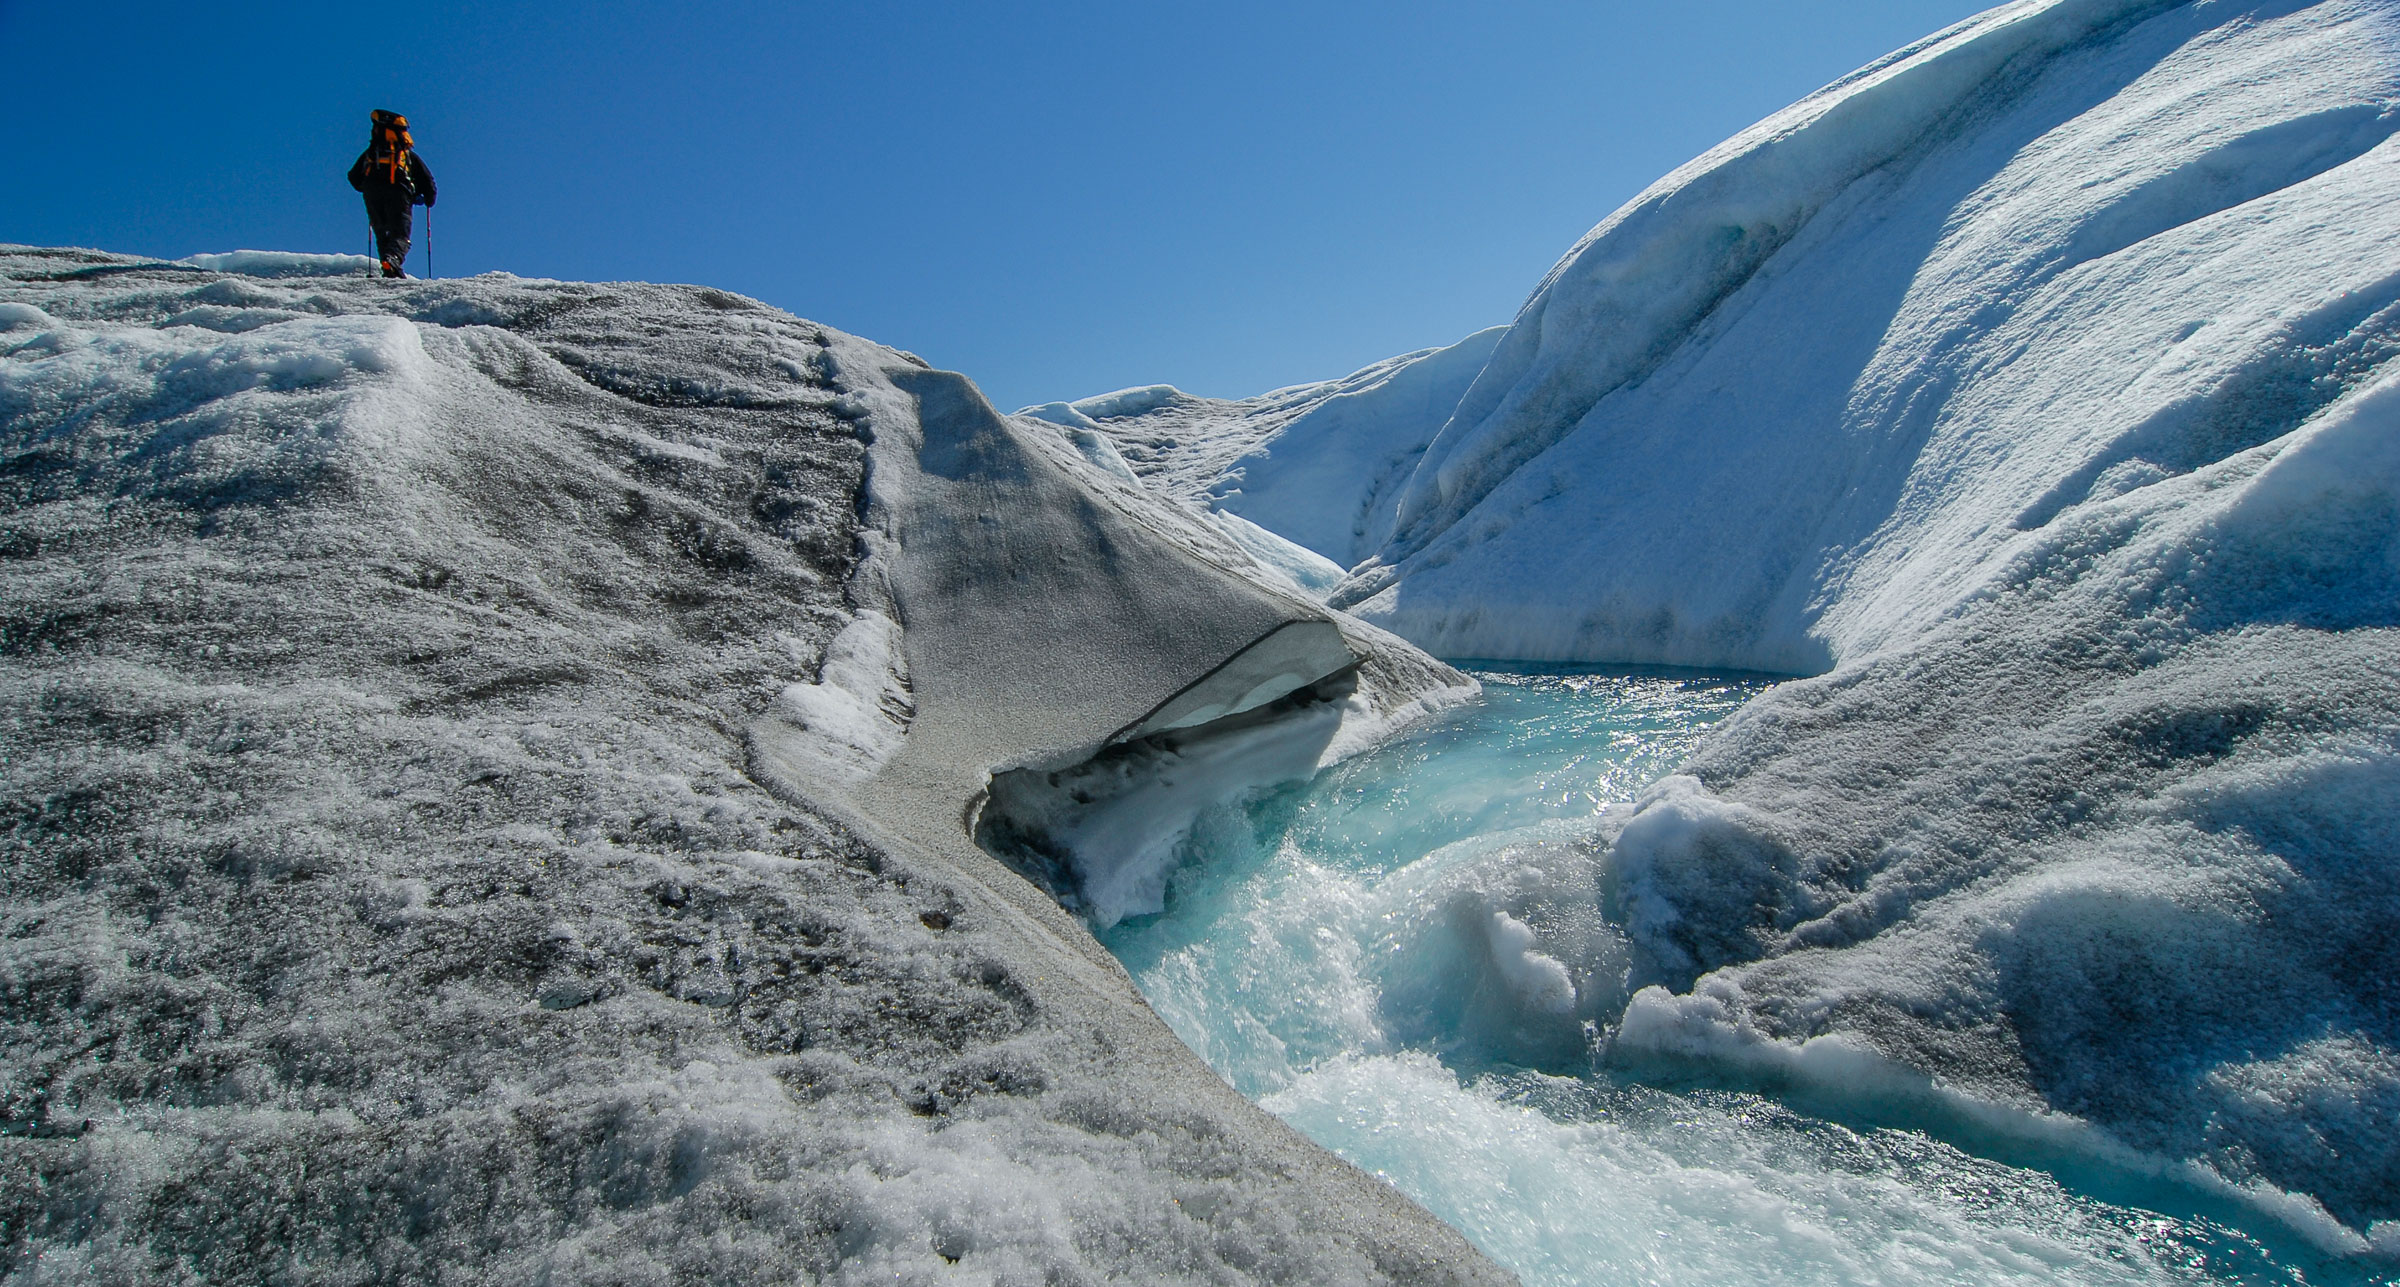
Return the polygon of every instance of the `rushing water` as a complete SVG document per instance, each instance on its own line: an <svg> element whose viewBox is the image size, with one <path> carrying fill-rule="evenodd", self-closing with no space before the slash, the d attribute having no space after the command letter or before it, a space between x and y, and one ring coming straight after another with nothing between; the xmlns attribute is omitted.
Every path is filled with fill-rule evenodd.
<svg viewBox="0 0 2400 1287"><path fill-rule="evenodd" d="M1508 952L1531 939L1520 919L1546 908L1549 936L1607 827L1602 815L1681 763L1704 732L1758 690L1757 683L1659 675L1482 673L1486 698L1315 779L1204 815L1170 884L1166 914L1124 923L1102 936L1176 1032L1239 1088L1316 1140L1409 1193L1531 1284L2364 1282L2364 1267L2318 1258L2274 1230L2248 1233L2169 1200L2153 1212L2120 1192L2110 1202L2045 1172L1972 1155L1914 1130L1826 1121L1756 1094L1728 1088L1643 1086L1591 1067L1565 975L1548 958ZM1589 929L1604 960L1606 925Z"/></svg>

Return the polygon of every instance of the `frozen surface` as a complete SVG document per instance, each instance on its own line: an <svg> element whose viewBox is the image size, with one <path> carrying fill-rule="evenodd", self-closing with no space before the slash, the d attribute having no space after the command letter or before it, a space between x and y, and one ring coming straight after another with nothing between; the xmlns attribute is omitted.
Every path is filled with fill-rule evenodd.
<svg viewBox="0 0 2400 1287"><path fill-rule="evenodd" d="M1728 722L1593 850L1590 901L1621 914L1634 996L1595 1044L1612 1067L1668 1078L1692 1071L1912 1107L2021 1139L2062 1138L2247 1192L2345 1255L2399 1242L2400 1152L2400 512L2400 7L2383 0L2188 3L2040 0L1997 8L1834 84L1675 172L1594 229L1545 279L1434 425L1413 405L1354 438L1295 439L1294 397L1333 408L1325 385L1240 404L1173 401L1097 424L1153 486L1205 496L1352 567L1331 600L1444 655L1703 665L1801 674ZM1332 476L1352 486L1315 513L1279 513L1263 499ZM1416 354L1351 378L1358 408L1399 368L1444 360Z"/></svg>
<svg viewBox="0 0 2400 1287"><path fill-rule="evenodd" d="M1042 894L968 845L960 818L985 770L1017 757L1082 755L1281 620L1333 618L1198 517L1163 505L1057 439L1023 437L959 377L718 290L515 280L384 282L297 255L167 264L79 250L0 249L0 778L0 1274L28 1282L1500 1282L1458 1235L1237 1097L1172 1038L1090 937ZM1372 628L1343 625L1376 674L1348 729L1406 718L1449 673ZM1007 566L1047 579L1045 594L1009 593Z"/></svg>
<svg viewBox="0 0 2400 1287"><path fill-rule="evenodd" d="M1338 588L1347 573L1342 565L1259 525L1229 510L1216 510L1210 515L1228 537L1263 564L1281 573L1312 597L1322 599Z"/></svg>
<svg viewBox="0 0 2400 1287"><path fill-rule="evenodd" d="M914 709L907 684L900 630L889 617L872 609L863 609L827 644L816 681L796 681L783 689L773 710L781 723L803 735L790 739L788 754L806 766L806 775L852 781L872 776L899 747Z"/></svg>
<svg viewBox="0 0 2400 1287"><path fill-rule="evenodd" d="M1174 496L1204 503L1221 516L1238 516L1346 569L1389 534L1389 523L1378 518L1507 329L1495 326L1452 345L1391 358L1338 380L1289 388L1243 400L1201 399L1164 385L1025 409L1018 414L1055 423L1078 435L1105 436L1134 469Z"/></svg>
<svg viewBox="0 0 2400 1287"><path fill-rule="evenodd" d="M1232 716L1248 713L1354 666L1362 660L1331 621L1297 621L1281 625L1243 648L1117 736L1120 740L1197 727Z"/></svg>
<svg viewBox="0 0 2400 1287"><path fill-rule="evenodd" d="M1914 635L1973 595L2056 516L2279 437L2361 380L2389 349L2400 166L2386 141L2400 125L2400 19L2384 0L2248 5L2071 1L2006 5L1839 82L1694 161L1595 228L1542 282L1513 325L1332 381L1233 403L1175 396L1098 424L1145 478L1221 505L1357 571L1337 600L1444 655L1662 662L1808 673Z"/></svg>
<svg viewBox="0 0 2400 1287"><path fill-rule="evenodd" d="M370 256L251 250L238 250L232 252L196 254L174 262L201 270L273 278L361 275L375 272L379 262Z"/></svg>
<svg viewBox="0 0 2400 1287"><path fill-rule="evenodd" d="M1700 1077L1652 1087L1591 1063L1580 1023L1614 1021L1635 967L1622 906L1595 920L1579 890L1627 804L1760 686L1648 675L1486 674L1483 704L1449 714L1313 781L1211 813L1176 874L1166 916L1121 926L1106 936L1163 1014L1222 1071L1281 1115L1449 1218L1530 1283L2335 1283L2372 1281L2372 1266L2329 1258L2265 1209L2155 1172L2109 1167L2070 1149L2016 1150L2013 1162L1979 1157L1936 1139L1901 1113L1863 1114L1855 1100L1819 1096L1805 1110Z"/></svg>

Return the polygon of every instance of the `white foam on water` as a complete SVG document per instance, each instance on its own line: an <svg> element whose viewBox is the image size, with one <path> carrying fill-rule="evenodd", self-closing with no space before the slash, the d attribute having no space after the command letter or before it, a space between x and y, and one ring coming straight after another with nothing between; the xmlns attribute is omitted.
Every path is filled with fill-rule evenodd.
<svg viewBox="0 0 2400 1287"><path fill-rule="evenodd" d="M1691 1059L1656 1085L1594 1060L1649 971L1675 968L1639 948L1642 873L1612 870L1632 798L1657 789L1706 729L1760 685L1651 675L1483 675L1487 698L1296 786L1203 814L1184 847L1161 916L1130 921L1105 935L1156 1008L1220 1073L1316 1140L1397 1185L1532 1283L2028 1283L2277 1282L2367 1280L2373 1261L2325 1257L2250 1199L2084 1147L2073 1129L2034 1142L1890 1105L1850 1105L1831 1087L1794 1081L1788 1104L1736 1062Z"/></svg>
<svg viewBox="0 0 2400 1287"><path fill-rule="evenodd" d="M1270 1109L1446 1216L1530 1283L2141 1283L2285 1280L2265 1247L2219 1226L2109 1205L2074 1193L2046 1173L1979 1159L1912 1131L1852 1129L1803 1116L1755 1095L1612 1088L1527 1076L1465 1082L1429 1054L1412 1053L1330 1059L1263 1101Z"/></svg>

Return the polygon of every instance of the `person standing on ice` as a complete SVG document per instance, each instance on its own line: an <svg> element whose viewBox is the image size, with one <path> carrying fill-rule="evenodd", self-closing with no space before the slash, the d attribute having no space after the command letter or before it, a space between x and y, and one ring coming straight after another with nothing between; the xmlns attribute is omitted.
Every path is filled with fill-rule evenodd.
<svg viewBox="0 0 2400 1287"><path fill-rule="evenodd" d="M372 131L370 142L349 171L349 182L364 198L384 278L405 277L402 266L409 250L413 228L412 205L433 206L437 194L433 178L422 159L414 151L406 117L378 108L371 115Z"/></svg>

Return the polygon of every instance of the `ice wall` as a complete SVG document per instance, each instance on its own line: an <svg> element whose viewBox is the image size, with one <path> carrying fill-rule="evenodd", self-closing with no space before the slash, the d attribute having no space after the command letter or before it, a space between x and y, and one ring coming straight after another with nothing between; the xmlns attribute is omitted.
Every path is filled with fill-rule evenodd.
<svg viewBox="0 0 2400 1287"><path fill-rule="evenodd" d="M1330 618L1196 517L1175 514L1054 440L1024 440L959 377L718 290L515 280L380 282L340 258L251 252L176 265L78 250L0 250L0 776L0 1274L29 1281L1499 1282L1457 1234L1240 1100L1173 1039L1079 925L965 840L969 797L995 759L1087 751L1288 614ZM1393 661L1385 690L1404 706L1406 646L1353 626Z"/></svg>
<svg viewBox="0 0 2400 1287"><path fill-rule="evenodd" d="M1111 402L1094 422L1155 485L1214 502L1354 569L1333 600L1444 655L1653 662L1811 673L1921 628L1972 594L2042 522L2072 503L2187 470L2287 431L2381 360L2393 237L2394 13L2373 0L2312 4L2029 3L2003 6L1848 77L1686 165L1598 226L1551 271L1510 327L1332 381L1239 402Z"/></svg>
<svg viewBox="0 0 2400 1287"><path fill-rule="evenodd" d="M1204 494L1220 510L1241 516L1348 567L1389 539L1393 500L1464 392L1482 370L1505 331L1495 326L1447 347L1412 355L1351 376L1221 471Z"/></svg>
<svg viewBox="0 0 2400 1287"><path fill-rule="evenodd" d="M1592 233L1538 291L1415 471L1392 516L1395 533L1335 598L1443 654L1652 661L1810 672L1916 634L1969 596L2064 507L2198 467L2286 432L2374 366L2390 326L2395 128L2400 75L2390 6L2367 2L2255 6L2017 6L1997 11L1774 118L1668 179Z"/></svg>
<svg viewBox="0 0 2400 1287"><path fill-rule="evenodd" d="M2110 1141L2196 1168L2203 1179L2304 1195L2273 1209L2332 1249L2391 1253L2400 1192L2400 996L2393 990L2393 928L2400 918L2400 714L2400 373L2386 373L2290 434L2217 463L2063 515L1970 607L1913 642L1763 696L1701 750L1682 778L1648 796L1609 852L1603 894L1623 909L1646 961L1613 1056L1738 1067L1823 1088L1864 1084L1851 1055L1863 1051L1938 1078L1939 1092L2100 1125Z"/></svg>
<svg viewBox="0 0 2400 1287"><path fill-rule="evenodd" d="M2399 1247L2400 1031L2390 943L2400 919L2400 593L2392 391L2400 324L2400 8L2387 0L2265 3L2024 3L1996 9L1835 84L1672 174L1593 230L1541 284L1367 532L1389 529L1332 599L1444 655L1740 667L1818 676L1763 697L1640 805L1595 875L1597 908L1630 928L1637 989L1607 1058L1816 1088L1863 1111L1883 1093L2038 1136L2055 1128L2252 1195L2333 1248ZM1305 454L1253 418L1218 434L1248 457L1227 488L1270 489L1277 470L1377 472L1372 452ZM1100 423L1121 444L1152 437L1139 416ZM1386 444L1411 443L1422 422L1398 416Z"/></svg>

